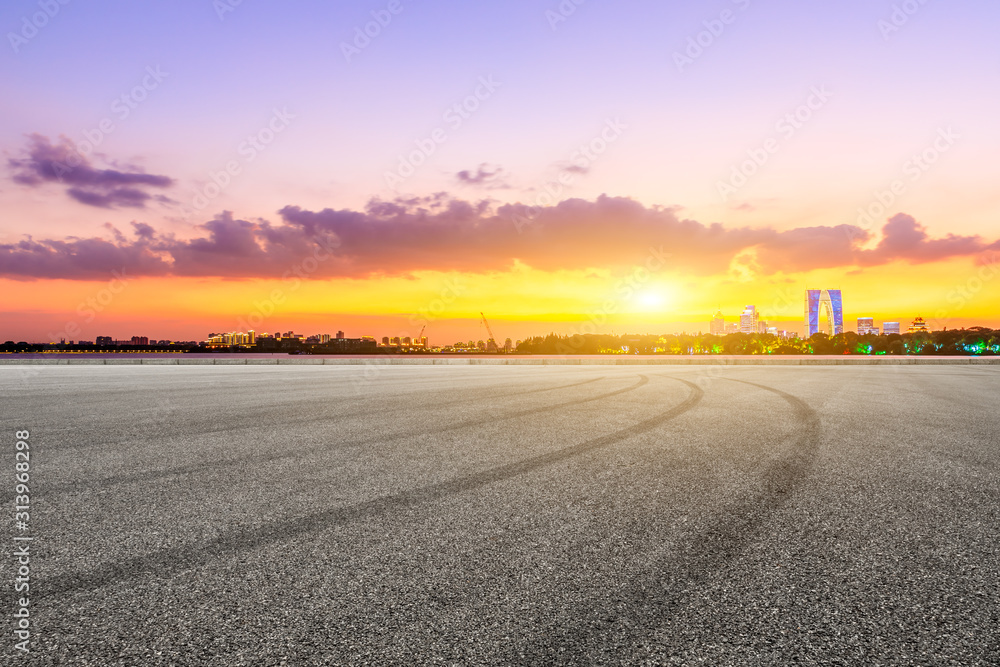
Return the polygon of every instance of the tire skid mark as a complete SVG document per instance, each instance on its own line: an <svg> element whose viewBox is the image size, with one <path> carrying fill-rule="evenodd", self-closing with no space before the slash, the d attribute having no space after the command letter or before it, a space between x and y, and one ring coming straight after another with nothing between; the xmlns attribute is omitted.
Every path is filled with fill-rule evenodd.
<svg viewBox="0 0 1000 667"><path fill-rule="evenodd" d="M108 476L102 478L72 483L47 485L35 492L38 497L50 497L61 494L132 483L154 481L178 475L196 474L205 471L222 469L250 461L257 463L272 463L276 461L324 450L330 448L324 445L261 456L252 455L199 463L143 472ZM514 393L505 393L500 396L516 396L572 388L606 379L602 376L571 384ZM395 434L383 438L380 442L388 442L396 439L434 434L441 431L411 432ZM339 416L332 423L363 414L372 414L370 410L363 412L359 411ZM12 491L0 492L0 500L8 502L14 499L15 495ZM522 416L520 413L509 416L502 416L483 421L482 423L491 422ZM296 421L296 426L328 419L324 418ZM475 397L452 402L452 405L483 399ZM585 400L597 400L611 396L622 391L618 391ZM216 429L205 433L209 434L223 432L227 429ZM345 448L354 443L346 443Z"/></svg>
<svg viewBox="0 0 1000 667"><path fill-rule="evenodd" d="M273 423L275 415L285 418L288 424L303 425L326 421L335 422L354 417L371 414L370 408L336 414L333 418L323 413L332 400L346 401L350 404L362 404L370 399L364 397L350 396L343 397L327 396L319 398L306 397L293 403L299 411L308 412L316 416L300 418L288 418L289 405L280 404L268 407L270 411L255 416ZM176 436L185 434L204 435L233 432L232 428L225 426L216 426L219 422L218 416L203 417L199 422L183 422L187 430L171 434ZM485 399L498 387L488 384L484 384L463 390L457 387L455 391L463 391L463 397L449 402L452 406ZM131 438L115 442L83 442L79 444L60 443L58 452L112 447L131 440ZM603 379L603 377L564 385L527 391L513 390L500 394L495 398L500 398L569 388ZM416 408L389 408L381 414L391 414ZM435 402L428 401L415 409L432 407ZM66 428L66 432L76 434L77 428ZM214 427L201 430L194 430L207 424ZM516 383L503 384L503 388L514 387ZM413 391L418 395L425 389L417 388ZM477 392L473 397L468 395L472 392Z"/></svg>
<svg viewBox="0 0 1000 667"><path fill-rule="evenodd" d="M761 463L763 488L723 504L709 520L712 527L683 538L665 559L657 563L621 594L611 591L607 597L589 600L555 619L541 634L549 635L544 642L534 641L511 649L505 659L537 664L637 664L649 659L622 653L637 649L657 632L679 630L668 622L678 610L697 596L699 587L738 558L759 534L759 529L783 505L807 474L816 457L821 427L818 413L801 399L775 388L743 380L722 378L756 387L777 395L791 406L797 419L791 445L776 459ZM648 541L662 540L664 536L648 535Z"/></svg>
<svg viewBox="0 0 1000 667"><path fill-rule="evenodd" d="M297 537L385 514L395 514L412 507L426 505L491 484L509 480L534 471L613 444L653 429L694 408L702 399L704 392L693 383L678 378L691 389L688 397L675 407L627 428L571 446L501 466L393 495L384 496L351 506L335 508L269 524L256 529L231 531L207 543L163 549L137 557L104 563L87 572L69 573L40 581L38 597L46 599L84 591L92 591L124 581L167 576L180 571L198 567L220 558L234 557L241 553L273 544L291 541ZM648 377L640 375L640 382L630 387L612 393L619 394L634 390L648 383ZM545 409L550 410L587 401L573 401Z"/></svg>

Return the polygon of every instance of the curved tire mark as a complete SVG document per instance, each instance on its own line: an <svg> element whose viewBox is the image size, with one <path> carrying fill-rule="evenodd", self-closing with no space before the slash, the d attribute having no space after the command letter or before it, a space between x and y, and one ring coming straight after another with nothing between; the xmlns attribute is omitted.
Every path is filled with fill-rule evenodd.
<svg viewBox="0 0 1000 667"><path fill-rule="evenodd" d="M330 448L324 445L262 456L245 456L130 474L112 475L97 479L88 479L81 482L47 486L35 495L42 497L50 497L65 493L71 493L132 483L155 481L170 477L221 469L251 461L257 464L273 462ZM395 434L380 440L384 443L403 438L410 438L425 435L431 435L465 425L476 425L523 416L549 408L534 408L529 410L489 419L463 423L446 429ZM585 381L516 393L505 393L500 396L515 396L566 389L596 382L606 378L602 376ZM606 398L643 386L641 381L634 387L576 401L576 403ZM11 490L0 494L0 501L10 502L16 496ZM335 421L364 414L370 414L370 410L363 412L357 411L339 416ZM296 421L297 426L325 420L325 417ZM489 397L477 397L457 401L453 404L484 400ZM224 433L227 429L215 429L206 433ZM562 407L575 404L570 402L552 407ZM349 447L353 443L347 443L343 446Z"/></svg>
<svg viewBox="0 0 1000 667"><path fill-rule="evenodd" d="M331 397L314 398L307 396L295 401L295 405L300 411L316 416L299 417L292 422L297 425L310 424L330 420L323 409L329 406ZM227 426L218 426L219 420L216 415L201 418L200 422L184 421L184 425L189 427L187 431L182 431L174 435L189 433L198 434L228 433L233 430ZM449 402L450 406L489 399L489 392L497 390L496 386L484 385L465 390L463 397ZM131 442L131 437L114 442L84 442L78 443L68 442L60 443L59 452L111 447L124 442ZM495 397L498 398L565 389L601 380L604 376L589 380L527 391L516 390L504 392ZM256 415L260 418L272 422L275 415L286 417L288 412L286 405L265 405L271 411ZM347 418L371 414L370 408L340 413L336 417L336 421ZM357 403L364 403L366 399L362 397L346 397L341 399ZM403 411L403 409L386 409L382 414L389 414ZM424 409L434 406L433 401L419 407ZM76 434L77 429L67 427L66 431ZM191 427L211 426L202 430L197 430ZM503 388L517 385L514 383L507 383ZM475 396L468 396L471 391L477 392ZM139 425L143 424L142 419L135 421Z"/></svg>
<svg viewBox="0 0 1000 667"><path fill-rule="evenodd" d="M267 545L289 541L301 535L324 530L376 516L399 512L410 507L429 504L453 495L514 478L582 454L611 445L654 428L688 411L700 402L704 392L696 385L685 380L680 380L692 390L686 400L668 411L624 429L578 444L509 464L393 495L380 497L352 506L333 508L298 518L275 522L256 529L231 531L209 542L164 549L140 556L102 564L90 571L60 575L40 582L40 599L98 589L110 584L154 576L163 576L203 565L215 559L229 557ZM648 383L648 377L640 376L640 383L608 395L625 393ZM583 403L597 398L561 403L565 406ZM536 412L550 410L559 406L553 406Z"/></svg>
<svg viewBox="0 0 1000 667"><path fill-rule="evenodd" d="M679 542L673 553L682 555L683 567L678 571L676 554L668 561L661 561L635 579L633 584L619 594L611 590L608 597L588 600L545 629L548 639L512 648L506 659L538 664L638 664L648 661L650 656L628 656L621 651L633 650L657 631L678 629L666 622L693 596L697 595L699 586L738 557L758 535L760 528L785 502L807 474L817 455L821 420L814 409L797 397L772 387L742 380L724 379L750 385L777 395L792 407L797 422L791 445L777 459L765 464L762 471L763 489L725 503L715 512L709 529L688 536ZM625 610L621 615L608 615L608 609ZM648 535L649 542L662 541L662 536Z"/></svg>

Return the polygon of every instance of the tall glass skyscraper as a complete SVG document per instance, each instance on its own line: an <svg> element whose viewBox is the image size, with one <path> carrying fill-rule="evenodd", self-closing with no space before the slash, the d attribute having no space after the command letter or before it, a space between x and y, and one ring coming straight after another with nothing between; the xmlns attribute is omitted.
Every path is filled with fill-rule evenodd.
<svg viewBox="0 0 1000 667"><path fill-rule="evenodd" d="M747 305L740 317L740 333L759 333L759 318L755 305Z"/></svg>
<svg viewBox="0 0 1000 667"><path fill-rule="evenodd" d="M820 331L819 325L821 310L826 311L828 322L825 333L832 336L844 332L843 319L842 297L841 290L806 290L805 313L806 334L807 338Z"/></svg>

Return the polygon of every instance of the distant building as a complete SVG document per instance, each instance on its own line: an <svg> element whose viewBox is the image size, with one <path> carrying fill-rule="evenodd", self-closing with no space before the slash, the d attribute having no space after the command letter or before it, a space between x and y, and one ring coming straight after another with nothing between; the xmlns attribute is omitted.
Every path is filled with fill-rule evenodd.
<svg viewBox="0 0 1000 667"><path fill-rule="evenodd" d="M328 345L323 351L336 354L371 354L377 351L377 343L374 337L367 336L358 339L336 338L331 339Z"/></svg>
<svg viewBox="0 0 1000 667"><path fill-rule="evenodd" d="M740 317L739 331L742 333L759 333L759 323L758 314L754 305L747 305Z"/></svg>
<svg viewBox="0 0 1000 667"><path fill-rule="evenodd" d="M860 335L867 335L873 333L877 334L877 330L874 326L873 318L869 317L857 318L857 333Z"/></svg>
<svg viewBox="0 0 1000 667"><path fill-rule="evenodd" d="M111 346L114 344L114 340L108 336L97 336L94 343L98 346Z"/></svg>
<svg viewBox="0 0 1000 667"><path fill-rule="evenodd" d="M843 313L842 294L841 290L807 290L805 298L805 322L806 338L820 332L819 322L822 311L826 313L828 321L825 333L831 336L843 333Z"/></svg>
<svg viewBox="0 0 1000 667"><path fill-rule="evenodd" d="M896 322L883 322L882 329L882 335L900 334L900 324L897 320Z"/></svg>
<svg viewBox="0 0 1000 667"><path fill-rule="evenodd" d="M726 332L726 324L721 310L716 313L716 315L710 323L710 333L714 335L724 335Z"/></svg>
<svg viewBox="0 0 1000 667"><path fill-rule="evenodd" d="M142 336L133 336L131 339L131 344L136 345L149 346L149 341L148 337Z"/></svg>
<svg viewBox="0 0 1000 667"><path fill-rule="evenodd" d="M390 344L390 340L388 336L384 336L382 339L382 345L385 346L389 346Z"/></svg>
<svg viewBox="0 0 1000 667"><path fill-rule="evenodd" d="M339 339L344 339L345 335L344 331L337 331L336 334L336 338Z"/></svg>
<svg viewBox="0 0 1000 667"><path fill-rule="evenodd" d="M324 333L319 335L319 341L322 345L323 344L329 343L331 339L331 335L329 334Z"/></svg>
<svg viewBox="0 0 1000 667"><path fill-rule="evenodd" d="M927 324L923 318L918 316L912 323L908 330L908 333L928 332Z"/></svg>

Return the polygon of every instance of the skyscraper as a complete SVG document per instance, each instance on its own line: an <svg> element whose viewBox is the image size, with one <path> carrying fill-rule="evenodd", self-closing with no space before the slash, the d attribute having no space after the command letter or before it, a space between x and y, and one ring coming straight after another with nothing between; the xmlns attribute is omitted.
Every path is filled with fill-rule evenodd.
<svg viewBox="0 0 1000 667"><path fill-rule="evenodd" d="M710 333L714 335L722 335L726 333L725 321L722 313L720 309L716 314L710 325Z"/></svg>
<svg viewBox="0 0 1000 667"><path fill-rule="evenodd" d="M740 333L759 333L759 325L758 314L754 305L747 305L740 317Z"/></svg>
<svg viewBox="0 0 1000 667"><path fill-rule="evenodd" d="M857 333L860 335L867 335L876 332L877 330L874 326L874 320L870 316L865 318L858 318L857 323Z"/></svg>
<svg viewBox="0 0 1000 667"><path fill-rule="evenodd" d="M882 329L883 335L900 334L900 323L897 321L893 322L883 322Z"/></svg>
<svg viewBox="0 0 1000 667"><path fill-rule="evenodd" d="M805 302L805 326L807 338L820 331L819 324L821 311L826 311L828 322L825 333L831 336L843 333L843 319L842 296L841 290L807 290Z"/></svg>

